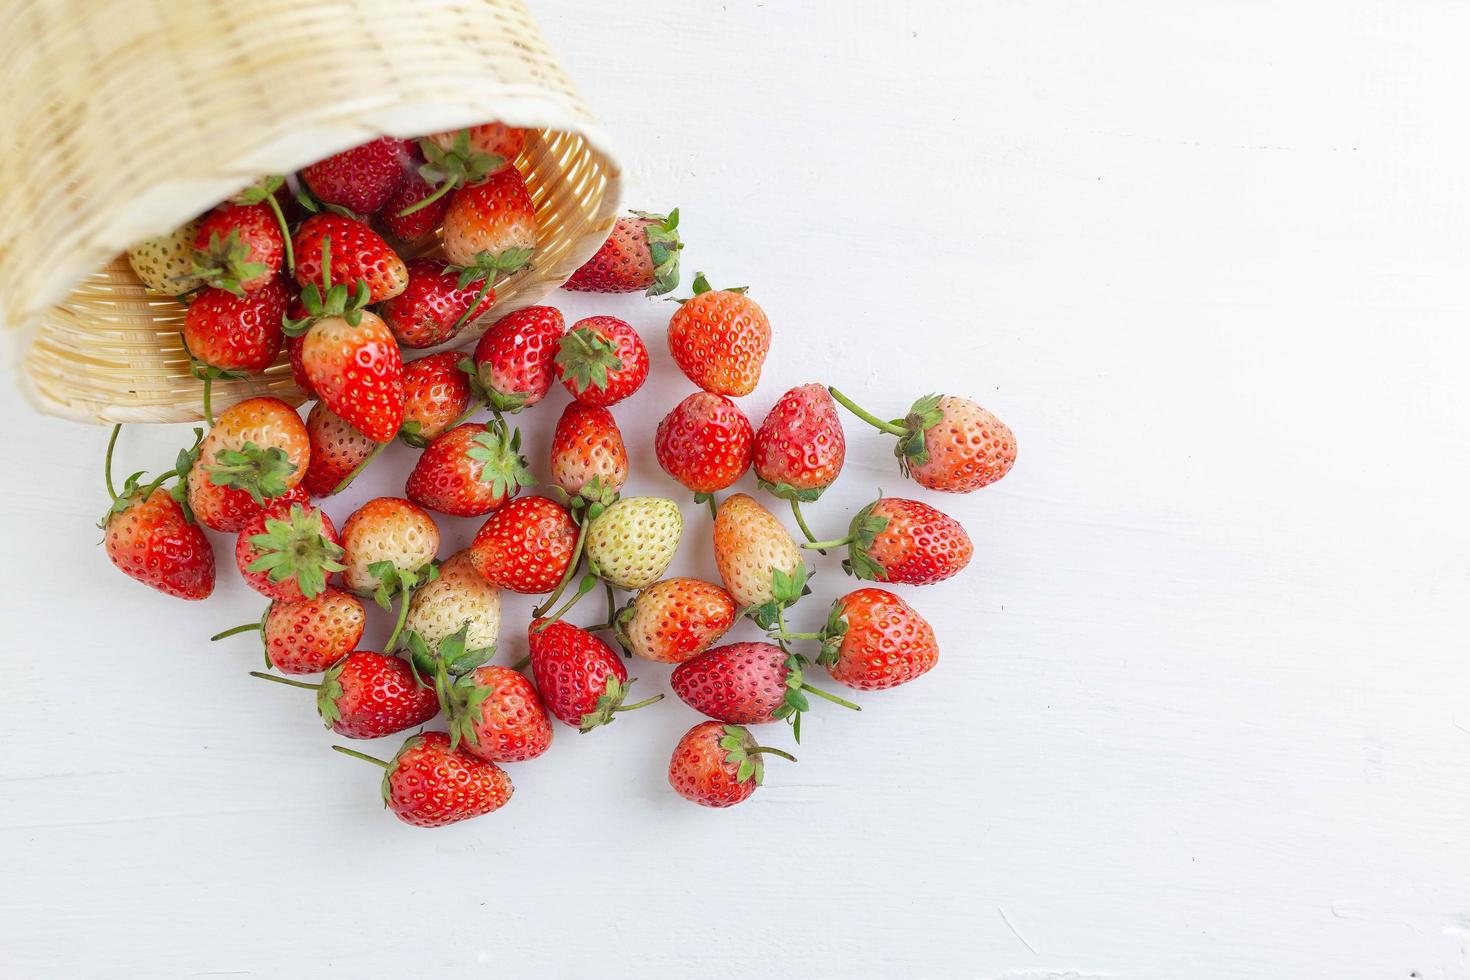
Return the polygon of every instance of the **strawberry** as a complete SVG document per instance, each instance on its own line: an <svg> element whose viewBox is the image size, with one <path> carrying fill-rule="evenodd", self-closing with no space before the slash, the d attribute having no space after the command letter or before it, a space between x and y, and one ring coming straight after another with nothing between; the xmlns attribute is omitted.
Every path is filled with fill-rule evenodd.
<svg viewBox="0 0 1470 980"><path fill-rule="evenodd" d="M696 501L713 503L710 495L735 483L751 467L753 430L744 413L729 398L700 390L688 396L663 418L658 427L655 438L656 456L661 467L674 479L696 493Z"/></svg>
<svg viewBox="0 0 1470 980"><path fill-rule="evenodd" d="M808 384L788 390L772 407L754 436L753 465L763 488L776 495L792 501L813 502L838 478L845 459L845 436L832 398L821 384Z"/></svg>
<svg viewBox="0 0 1470 980"><path fill-rule="evenodd" d="M499 255L509 250L535 251L537 243L537 228L534 204L521 176L513 167L506 167L481 182L462 187L454 192L443 223L443 252L452 264L463 267L475 265L481 254Z"/></svg>
<svg viewBox="0 0 1470 980"><path fill-rule="evenodd" d="M895 452L902 472L926 488L945 492L968 493L986 486L1004 477L1014 464L1017 452L1016 439L1011 429L994 415L969 399L952 396L930 395L916 400L905 419L885 421L859 407L835 388L829 388L833 397L857 416L880 430L899 437Z"/></svg>
<svg viewBox="0 0 1470 980"><path fill-rule="evenodd" d="M301 224L293 239L296 262L295 278L303 290L324 282L324 265L330 268L330 283L346 284L350 288L359 281L366 282L369 303L380 303L401 294L407 287L409 280L407 266L379 235L364 223L336 213L327 212L315 215Z"/></svg>
<svg viewBox="0 0 1470 980"><path fill-rule="evenodd" d="M476 535L469 549L474 567L491 586L525 594L546 593L555 588L571 567L579 531L567 509L552 500L534 496L514 499L491 515Z"/></svg>
<svg viewBox="0 0 1470 980"><path fill-rule="evenodd" d="M585 494L590 498L603 499L620 491L628 476L629 465L627 453L620 431L611 413L605 408L587 406L575 401L568 403L557 423L552 440L550 470L553 482L574 499Z"/></svg>
<svg viewBox="0 0 1470 980"><path fill-rule="evenodd" d="M190 292L204 284L204 280L195 275L195 240L199 226L203 220L201 216L165 234L143 241L127 251L127 257L134 272L145 287L154 292L170 296L179 296Z"/></svg>
<svg viewBox="0 0 1470 980"><path fill-rule="evenodd" d="M495 295L486 278L479 286L458 286L456 275L444 261L420 257L407 263L408 284L404 291L383 304L378 312L402 347L425 348L448 342L467 324L488 311L495 301Z"/></svg>
<svg viewBox="0 0 1470 980"><path fill-rule="evenodd" d="M543 702L553 716L583 733L611 722L617 712L633 710L662 699L662 693L632 705L622 704L632 683L621 660L614 651L592 633L562 621L551 622L538 618L529 627L530 665Z"/></svg>
<svg viewBox="0 0 1470 980"><path fill-rule="evenodd" d="M330 577L344 568L339 560L343 553L334 524L324 512L307 504L279 500L261 509L238 534L235 550L236 562L247 585L273 599L288 601L313 598L326 589Z"/></svg>
<svg viewBox="0 0 1470 980"><path fill-rule="evenodd" d="M382 586L386 573L402 576L416 573L432 562L439 548L439 531L431 516L415 504L399 498L380 497L369 501L348 517L341 530L341 543L344 549L343 583L349 589L361 595L371 594ZM374 570L380 563L387 563L388 569Z"/></svg>
<svg viewBox="0 0 1470 980"><path fill-rule="evenodd" d="M361 466L376 454L382 445L364 436L329 409L324 402L317 401L307 416L306 425L311 445L309 465L302 484L314 498L328 496L339 491L339 487Z"/></svg>
<svg viewBox="0 0 1470 980"><path fill-rule="evenodd" d="M763 754L773 754L794 762L795 758L784 751L759 745L748 730L742 727L710 721L693 726L678 742L671 758L668 775L669 783L680 796L702 806L717 808L732 806L749 798L763 781Z"/></svg>
<svg viewBox="0 0 1470 980"><path fill-rule="evenodd" d="M441 564L438 577L419 588L411 599L404 629L406 635L416 635L431 649L437 649L444 639L463 629L468 630L463 644L474 649L493 647L497 640L501 616L501 604L498 590L486 582L475 570L470 550L459 551Z"/></svg>
<svg viewBox="0 0 1470 980"><path fill-rule="evenodd" d="M461 366L464 360L463 352L449 351L422 357L408 363L404 369L405 410L399 436L408 444L422 448L464 417L477 399L471 380Z"/></svg>
<svg viewBox="0 0 1470 980"><path fill-rule="evenodd" d="M745 494L734 494L721 504L714 522L714 544L715 560L725 587L742 607L764 607L774 602L780 605L788 604L800 596L800 587L795 588L796 596L780 586L799 578L804 585L805 571L801 551L780 522L757 501Z"/></svg>
<svg viewBox="0 0 1470 980"><path fill-rule="evenodd" d="M423 507L454 516L482 516L500 508L524 486L534 481L520 452L520 431L508 436L503 424L467 423L446 431L433 440L420 456L407 480L406 497Z"/></svg>
<svg viewBox="0 0 1470 980"><path fill-rule="evenodd" d="M713 290L701 272L695 278L692 298L681 302L668 327L668 343L672 357L686 376L700 388L716 394L735 396L748 395L757 386L771 340L771 328L764 311L745 294L745 288Z"/></svg>
<svg viewBox="0 0 1470 980"><path fill-rule="evenodd" d="M451 740L463 746L464 751L491 762L520 762L538 757L550 748L554 731L549 716L535 688L525 676L511 668L500 666L483 666L464 676L454 687L451 705L446 711L450 726Z"/></svg>
<svg viewBox="0 0 1470 980"><path fill-rule="evenodd" d="M901 498L882 497L860 510L852 521L847 538L802 545L811 548L849 547L849 557L843 563L845 571L861 579L915 585L933 584L951 577L963 569L972 558L973 546L963 527L951 517L923 502Z"/></svg>
<svg viewBox="0 0 1470 980"><path fill-rule="evenodd" d="M795 737L800 741L800 718L810 708L806 693L812 693L858 711L858 706L805 683L803 658L771 643L748 642L720 646L700 654L675 668L670 679L675 694L693 709L716 720L731 724L758 724L784 720L793 725Z"/></svg>
<svg viewBox="0 0 1470 980"><path fill-rule="evenodd" d="M617 588L633 590L645 588L660 578L674 557L681 538L683 521L677 504L672 500L656 497L632 497L615 501L599 514L588 521L585 534L585 553L589 571Z"/></svg>
<svg viewBox="0 0 1470 980"><path fill-rule="evenodd" d="M714 584L693 578L673 578L657 582L644 589L620 611L615 620L618 640L629 652L646 659L667 663L682 663L705 651L730 629L736 616L736 602L726 590Z"/></svg>
<svg viewBox="0 0 1470 980"><path fill-rule="evenodd" d="M246 631L259 631L262 637L267 665L287 674L307 674L325 671L355 649L362 635L365 623L365 612L361 601L350 594L328 587L311 599L271 602L261 620L224 631L210 638L214 641Z"/></svg>
<svg viewBox="0 0 1470 980"><path fill-rule="evenodd" d="M385 136L328 157L308 166L301 171L302 179L317 199L327 204L334 204L363 215L371 215L382 209L403 183L406 164L410 161L407 141Z"/></svg>
<svg viewBox="0 0 1470 980"><path fill-rule="evenodd" d="M432 230L438 228L448 213L450 201L445 195L456 189L482 183L490 176L506 168L510 160L520 153L523 142L523 132L498 123L471 129L435 134L419 141L416 148L421 161L409 179L411 189L401 192L402 204L391 207L386 222L407 227L412 232L426 225ZM431 223L419 216L431 213L438 216ZM395 231L401 237L412 238Z"/></svg>
<svg viewBox="0 0 1470 980"><path fill-rule="evenodd" d="M449 206L449 200L436 192L436 188L422 177L416 169L407 172L403 181L379 214L378 221L386 231L400 241L409 244L417 244L431 238L441 225Z"/></svg>
<svg viewBox="0 0 1470 980"><path fill-rule="evenodd" d="M497 412L515 412L538 403L549 390L555 378L554 359L566 327L561 312L550 306L532 306L511 313L497 320L479 340L472 356L479 382L486 392L489 406Z"/></svg>
<svg viewBox="0 0 1470 980"><path fill-rule="evenodd" d="M283 267L286 249L285 240L271 208L258 203L249 205L225 204L204 216L197 228L194 239L195 267L190 279L202 280L205 284L243 296L263 287L277 277Z"/></svg>
<svg viewBox="0 0 1470 980"><path fill-rule="evenodd" d="M285 341L292 378L307 400L317 400L319 396L306 373L302 355L304 336L294 336L286 335ZM298 298L291 303L288 314L288 319L300 319L310 315Z"/></svg>
<svg viewBox="0 0 1470 980"><path fill-rule="evenodd" d="M241 297L225 290L209 288L200 293L187 307L183 330L185 345L195 360L220 372L259 373L274 362L282 344L281 326L289 298L285 287L277 276L251 294Z"/></svg>
<svg viewBox="0 0 1470 980"><path fill-rule="evenodd" d="M817 662L826 666L833 679L852 688L863 690L887 689L911 681L932 669L937 662L938 648L933 629L926 620L898 596L878 588L862 588L834 601L826 626L820 636L824 644Z"/></svg>
<svg viewBox="0 0 1470 980"><path fill-rule="evenodd" d="M259 397L245 400L224 410L199 447L185 478L190 509L202 524L215 530L238 533L270 499L281 498L297 487L304 477L309 459L310 441L306 428L293 408L275 397Z"/></svg>
<svg viewBox="0 0 1470 980"><path fill-rule="evenodd" d="M215 584L215 557L209 542L199 527L190 521L179 501L162 484L163 477L146 487L140 487L141 473L128 478L119 494L114 494L109 510L99 524L105 531L104 541L106 553L115 566L132 578L168 595L191 600L205 599L211 595ZM112 446L116 438L116 428L108 449L108 487L112 490L110 467Z"/></svg>
<svg viewBox="0 0 1470 980"><path fill-rule="evenodd" d="M637 332L626 322L612 316L594 316L579 321L560 339L555 361L557 376L576 400L589 406L608 407L632 395L645 382L649 369L648 352Z"/></svg>
<svg viewBox="0 0 1470 980"><path fill-rule="evenodd" d="M439 732L425 732L409 738L390 761L385 761L339 746L332 746L335 750L383 767L382 796L386 806L403 822L420 827L438 827L492 812L505 805L514 791L508 775L496 765L450 747L449 736Z"/></svg>
<svg viewBox="0 0 1470 980"><path fill-rule="evenodd" d="M488 157L498 157L499 161L489 172L493 172L511 163L521 154L529 131L498 122L491 122L459 130L432 134L425 139L443 150L461 149L466 152L482 154Z"/></svg>
<svg viewBox="0 0 1470 980"><path fill-rule="evenodd" d="M612 293L644 291L647 296L662 295L676 288L679 281L679 250L683 247L677 232L679 213L675 208L667 216L634 211L631 217L618 217L608 238L595 254L562 285L566 290Z"/></svg>
<svg viewBox="0 0 1470 980"><path fill-rule="evenodd" d="M423 724L439 714L439 702L433 688L419 685L407 661L371 651L357 651L351 653L329 668L319 684L291 680L262 672L251 672L251 676L317 692L317 709L327 727L345 737L359 739L378 738Z"/></svg>

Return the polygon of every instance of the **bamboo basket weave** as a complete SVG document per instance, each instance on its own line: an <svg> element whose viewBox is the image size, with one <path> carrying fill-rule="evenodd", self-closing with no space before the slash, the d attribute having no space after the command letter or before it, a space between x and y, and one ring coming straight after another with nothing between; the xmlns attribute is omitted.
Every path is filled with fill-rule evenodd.
<svg viewBox="0 0 1470 980"><path fill-rule="evenodd" d="M497 285L497 305L468 335L509 310L533 303L571 275L605 241L619 208L620 173L605 136L520 0L19 0L0 3L0 191L0 324L11 336L19 384L40 411L78 420L102 422L171 422L200 418L200 383L190 376L181 337L183 305L145 292L122 253L137 242L176 227L265 174L287 172L380 135L411 137L497 119L536 131L518 162L536 205L540 236L532 267ZM259 377L215 384L217 407L263 392L300 402L284 357Z"/></svg>

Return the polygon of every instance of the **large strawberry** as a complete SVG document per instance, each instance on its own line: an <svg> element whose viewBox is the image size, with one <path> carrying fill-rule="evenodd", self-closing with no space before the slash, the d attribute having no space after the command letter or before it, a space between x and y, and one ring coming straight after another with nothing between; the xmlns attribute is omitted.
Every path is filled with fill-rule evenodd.
<svg viewBox="0 0 1470 980"><path fill-rule="evenodd" d="M191 301L185 313L183 339L191 358L191 373L203 382L203 408L206 421L213 423L211 398L213 381L222 378L236 378L263 371L276 360L283 342L282 324L290 297L279 277L273 277L266 285L242 297L223 289L206 288Z"/></svg>
<svg viewBox="0 0 1470 980"><path fill-rule="evenodd" d="M930 395L916 400L903 420L886 421L864 410L835 388L829 388L833 397L857 416L880 430L899 437L895 452L902 472L927 488L939 491L965 493L982 488L1004 477L1014 464L1017 452L1016 438L1010 428L993 414L969 399L952 396Z"/></svg>
<svg viewBox="0 0 1470 980"><path fill-rule="evenodd" d="M585 496L604 500L620 491L628 476L629 464L627 452L617 422L606 408L587 406L573 400L568 403L557 423L552 440L550 470L553 482L573 498Z"/></svg>
<svg viewBox="0 0 1470 980"><path fill-rule="evenodd" d="M259 397L245 400L223 410L200 446L186 475L188 503L197 519L206 526L223 532L237 532L271 500L284 497L302 482L309 462L310 440L305 426L293 408L275 397Z"/></svg>
<svg viewBox="0 0 1470 980"><path fill-rule="evenodd" d="M826 626L818 636L824 643L817 661L825 666L834 680L860 690L886 689L909 682L936 666L939 651L932 627L919 613L893 593L878 588L862 588L834 601Z"/></svg>
<svg viewBox="0 0 1470 980"><path fill-rule="evenodd" d="M293 239L296 262L295 278L303 290L327 281L323 267L330 268L328 287L334 282L351 288L360 281L366 283L369 303L380 303L399 295L407 288L409 279L407 266L382 237L365 224L352 218L327 211L307 219L298 229Z"/></svg>
<svg viewBox="0 0 1470 980"><path fill-rule="evenodd" d="M679 250L683 247L677 232L679 213L676 208L666 215L632 211L632 217L618 217L608 238L595 254L563 284L563 288L574 291L621 293L643 291L650 296L662 295L676 288L679 281Z"/></svg>
<svg viewBox="0 0 1470 980"><path fill-rule="evenodd" d="M719 721L734 724L758 724L784 720L792 724L795 736L800 741L800 716L810 708L807 692L856 710L858 706L812 686L805 681L803 658L774 644L748 641L713 648L675 667L670 679L674 694L695 710Z"/></svg>
<svg viewBox="0 0 1470 980"><path fill-rule="evenodd" d="M273 599L288 601L312 598L326 589L330 578L345 567L339 561L343 553L334 524L324 512L307 504L279 500L261 510L237 535L235 558L243 579L252 588Z"/></svg>
<svg viewBox="0 0 1470 980"><path fill-rule="evenodd" d="M432 441L420 456L407 480L406 493L408 498L423 507L454 516L483 516L501 507L523 487L534 481L520 452L520 430L508 435L504 424L467 423L444 432Z"/></svg>
<svg viewBox="0 0 1470 980"><path fill-rule="evenodd" d="M959 522L933 507L920 501L901 498L881 497L860 511L853 519L846 537L830 541L804 544L803 547L827 549L847 545L850 555L843 563L845 570L861 579L915 585L931 584L952 577L967 565L973 555L973 544Z"/></svg>
<svg viewBox="0 0 1470 980"><path fill-rule="evenodd" d="M466 268L482 262L485 255L496 256L511 250L534 251L538 240L535 207L521 175L512 167L506 167L481 182L462 187L454 192L443 225L443 251L452 264Z"/></svg>
<svg viewBox="0 0 1470 980"><path fill-rule="evenodd" d="M514 499L491 515L476 535L469 549L475 569L492 586L526 594L546 593L557 587L572 565L579 535L577 526L566 508L548 498L532 496Z"/></svg>
<svg viewBox="0 0 1470 980"><path fill-rule="evenodd" d="M763 754L772 754L794 762L795 758L782 750L759 745L748 730L742 727L710 721L693 726L678 742L672 755L668 772L669 783L680 796L702 806L717 808L732 806L749 798L764 779Z"/></svg>
<svg viewBox="0 0 1470 980"><path fill-rule="evenodd" d="M195 265L189 278L242 296L263 287L278 276L284 265L286 245L280 226L270 208L260 203L248 205L225 204L206 215L199 223L194 236Z"/></svg>
<svg viewBox="0 0 1470 980"><path fill-rule="evenodd" d="M411 636L414 665L421 675L431 672L442 709L448 721L452 748L462 746L467 752L492 762L520 762L540 756L549 748L554 735L550 719L534 686L517 670L482 663L495 650L473 650L466 646L467 627L442 639L436 651L431 653L416 633Z"/></svg>
<svg viewBox="0 0 1470 980"><path fill-rule="evenodd" d="M446 343L461 331L464 326L488 311L495 301L495 294L487 279L459 284L459 275L440 259L418 258L407 263L408 284L403 292L384 303L378 312L403 347L426 348Z"/></svg>
<svg viewBox="0 0 1470 980"><path fill-rule="evenodd" d="M195 274L195 248L194 243L198 228L203 220L201 216L164 234L146 240L132 247L127 253L130 265L144 286L154 292L170 296L179 296L193 291L204 283L203 279Z"/></svg>
<svg viewBox="0 0 1470 980"><path fill-rule="evenodd" d="M555 360L557 376L576 400L591 406L608 407L628 397L638 390L647 378L649 367L648 352L636 330L623 320L609 316L594 316L578 321L560 340Z"/></svg>
<svg viewBox="0 0 1470 980"><path fill-rule="evenodd" d="M501 603L498 589L486 582L475 569L470 551L466 549L456 553L441 564L438 577L422 586L412 595L403 634L417 636L431 649L437 649L444 640L462 629L467 631L463 643L472 649L493 647L497 640L501 617Z"/></svg>
<svg viewBox="0 0 1470 980"><path fill-rule="evenodd" d="M99 526L105 530L104 542L106 553L115 566L134 579L168 595L193 600L208 598L215 585L215 557L209 542L199 527L190 520L176 496L162 486L165 479L178 474L168 473L146 486L140 486L142 473L132 474L118 493L113 489L111 461L119 427L114 428L108 447L106 474L111 503Z"/></svg>
<svg viewBox="0 0 1470 980"><path fill-rule="evenodd" d="M262 672L251 672L252 676L282 684L317 691L317 710L327 727L346 737L360 739L378 738L423 724L439 713L438 699L432 687L419 686L408 661L370 651L355 651L330 667L319 684L291 680Z"/></svg>
<svg viewBox="0 0 1470 980"><path fill-rule="evenodd" d="M791 502L794 516L808 540L815 540L800 510L800 503L815 501L838 477L845 459L845 437L833 400L823 385L813 383L793 388L784 394L771 409L754 436L753 465L762 488Z"/></svg>
<svg viewBox="0 0 1470 980"><path fill-rule="evenodd" d="M325 158L303 169L300 174L308 188L322 202L340 206L362 215L371 215L382 209L403 183L406 165L409 161L408 142L385 136Z"/></svg>
<svg viewBox="0 0 1470 980"><path fill-rule="evenodd" d="M616 501L587 522L584 548L589 570L604 581L618 588L633 590L645 588L660 578L673 559L682 536L683 520L677 504L667 498L653 497L630 497Z"/></svg>
<svg viewBox="0 0 1470 980"><path fill-rule="evenodd" d="M713 393L731 396L743 396L756 389L771 340L771 326L763 310L740 289L713 290L701 272L695 277L692 299L683 301L671 319L668 329L668 343L672 357L686 376L698 386Z"/></svg>
<svg viewBox="0 0 1470 980"><path fill-rule="evenodd" d="M382 445L363 435L329 409L324 402L317 401L307 416L306 424L311 446L309 467L302 483L313 497L323 497L336 493L348 478L379 451Z"/></svg>
<svg viewBox="0 0 1470 980"><path fill-rule="evenodd" d="M733 625L737 611L734 599L726 590L715 584L692 578L672 578L657 582L644 589L619 612L614 623L619 641L625 649L637 656L664 663L682 663L695 657L718 641Z"/></svg>
<svg viewBox="0 0 1470 980"><path fill-rule="evenodd" d="M365 610L359 598L329 587L311 599L271 602L261 620L226 630L210 638L215 641L247 631L258 631L262 636L267 666L286 674L310 674L325 671L355 649L362 635L365 623Z"/></svg>
<svg viewBox="0 0 1470 980"><path fill-rule="evenodd" d="M662 693L632 705L622 703L632 682L619 656L594 634L562 621L551 622L537 618L529 627L530 664L538 690L547 709L559 720L585 733L614 720L616 713L635 709L662 699Z"/></svg>
<svg viewBox="0 0 1470 980"><path fill-rule="evenodd" d="M660 466L673 478L695 493L697 501L714 503L711 495L732 485L749 469L752 456L753 428L742 411L729 398L700 390L685 398L660 422L655 435L655 450Z"/></svg>
<svg viewBox="0 0 1470 980"><path fill-rule="evenodd" d="M461 351L448 351L419 358L406 364L404 370L405 409L400 438L410 445L422 448L453 425L465 420L466 414L478 406L474 385L462 365L465 359Z"/></svg>
<svg viewBox="0 0 1470 980"><path fill-rule="evenodd" d="M382 767L385 771L382 783L382 797L387 807L403 822L420 827L438 827L495 811L509 800L514 790L510 777L496 765L451 747L449 737L442 732L426 732L409 738L391 760L385 761L339 746L332 746L335 750Z"/></svg>
<svg viewBox="0 0 1470 980"><path fill-rule="evenodd" d="M538 403L549 390L556 376L554 362L559 342L565 331L565 322L561 312L550 306L532 306L508 314L494 323L479 340L473 354L473 362L479 383L485 391L489 406L499 412L515 412Z"/></svg>
<svg viewBox="0 0 1470 980"><path fill-rule="evenodd" d="M778 520L757 501L745 494L734 494L720 505L713 527L715 561L725 586L741 606L764 608L775 602L778 606L788 605L799 597L806 576L801 550Z"/></svg>

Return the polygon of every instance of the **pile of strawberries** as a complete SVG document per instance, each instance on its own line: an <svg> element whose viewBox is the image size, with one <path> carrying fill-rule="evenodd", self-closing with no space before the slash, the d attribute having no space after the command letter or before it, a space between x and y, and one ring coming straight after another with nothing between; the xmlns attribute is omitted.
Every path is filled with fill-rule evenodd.
<svg viewBox="0 0 1470 980"><path fill-rule="evenodd" d="M930 490L970 493L1005 476L1017 454L1010 428L970 399L923 396L899 419L875 417L834 389L811 383L786 392L756 429L734 400L755 390L772 339L769 319L743 289L713 289L701 274L671 316L666 337L673 360L698 389L663 417L654 441L660 467L710 506L719 582L663 577L685 533L679 505L663 497L620 497L630 460L610 408L639 390L649 371L648 349L630 324L608 315L566 324L557 308L533 305L497 319L470 349L403 359L403 351L446 345L495 305L495 286L535 259L536 207L516 164L531 133L494 123L411 142L383 137L283 177L270 177L173 233L140 245L129 256L145 285L189 304L183 332L210 425L162 476L112 483L113 430L106 461L111 505L103 520L108 557L128 575L174 597L206 599L215 587L215 552L200 526L235 535L234 560L244 581L271 600L259 621L214 636L259 632L270 679L314 691L323 722L343 738L370 739L421 727L442 713L447 731L418 731L387 761L335 746L384 767L383 798L398 818L417 826L439 826L499 809L513 790L502 764L534 760L552 747L555 720L586 734L663 697L636 698L623 655L672 665L672 691L709 720L692 727L673 748L668 781L682 797L712 808L743 802L762 781L764 755L791 756L756 741L747 726L787 721L797 741L811 695L855 710L857 704L808 683L818 666L843 687L875 691L908 683L936 666L938 641L924 616L887 588L861 587L836 600L819 632L789 631L786 612L808 592L807 552L844 551L843 570L866 582L920 586L952 577L969 563L973 546L960 523L923 501L881 496L853 516L846 537L816 541L801 512L840 476L847 447L836 404L895 438L900 471ZM678 212L622 217L599 252L564 285L570 290L664 294L678 287ZM317 502L342 490L395 440L419 452L403 496L372 499L338 525ZM212 417L211 382L265 370L286 346L297 383L315 402L306 419L276 397L247 398ZM549 449L549 482L538 495L513 416L540 403L558 382L570 393ZM501 621L500 590L545 596L527 627L530 656L512 667L492 663ZM788 502L805 539L800 544L761 502L742 492L716 499L753 467L762 491ZM485 519L471 546L441 561L435 514ZM360 649L367 598L397 614L390 634L372 650ZM565 618L577 601L601 585L609 601L606 621L583 628ZM715 645L742 618L766 634L761 641Z"/></svg>

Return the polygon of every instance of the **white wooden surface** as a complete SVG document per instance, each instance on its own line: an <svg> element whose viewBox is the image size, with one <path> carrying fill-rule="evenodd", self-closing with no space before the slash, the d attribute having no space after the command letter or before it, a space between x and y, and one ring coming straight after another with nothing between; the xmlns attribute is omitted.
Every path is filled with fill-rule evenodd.
<svg viewBox="0 0 1470 980"><path fill-rule="evenodd" d="M9 477L0 516L8 673L0 689L0 975L13 978L241 975L717 978L1470 978L1470 664L1466 655L1470 211L1466 3L690 3L539 1L538 14L632 160L630 206L684 208L688 267L753 287L777 330L764 384L744 403L756 421L784 388L810 380L836 381L887 413L930 389L975 395L1018 430L1021 462L1004 483L945 505L970 526L978 557L958 581L908 593L943 638L940 669L905 690L863 698L864 714L814 710L797 767L777 766L753 802L722 814L686 805L663 782L669 747L695 716L673 701L583 738L562 729L548 758L515 768L516 798L502 814L434 833L401 827L376 804L376 772L330 753L307 696L254 683L251 641L208 645L212 630L256 616L261 602L227 576L210 604L173 603L125 581L96 548L102 430L33 418L12 394L0 394ZM635 490L668 490L650 451L653 424L687 389L662 344L665 304L565 297L566 312L626 315L650 340L657 378L617 413L635 453ZM831 531L878 487L905 493L882 438L852 426L849 468L811 517ZM126 432L122 465L163 465L186 429ZM711 573L707 517L691 504L679 571ZM404 451L329 510L340 519L369 494L402 490ZM847 583L829 561L798 620L806 626ZM525 419L532 446L543 452L560 396ZM504 644L512 660L525 648L514 602ZM666 689L666 670L642 665L640 688ZM465 543L478 522L445 520L448 540Z"/></svg>

